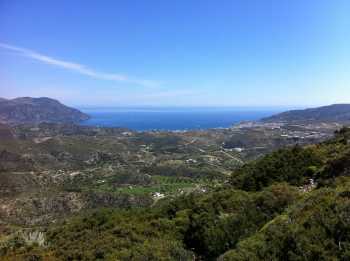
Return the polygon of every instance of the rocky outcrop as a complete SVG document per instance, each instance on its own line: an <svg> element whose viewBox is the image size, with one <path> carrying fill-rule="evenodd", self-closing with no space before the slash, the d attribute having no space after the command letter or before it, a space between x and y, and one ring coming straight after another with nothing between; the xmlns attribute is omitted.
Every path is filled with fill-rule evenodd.
<svg viewBox="0 0 350 261"><path fill-rule="evenodd" d="M48 224L46 223L69 214L80 211L84 206L86 204L78 193L57 193L59 194L37 195L28 195L24 197L10 198L0 198L0 220L14 224L27 225L25 226Z"/></svg>

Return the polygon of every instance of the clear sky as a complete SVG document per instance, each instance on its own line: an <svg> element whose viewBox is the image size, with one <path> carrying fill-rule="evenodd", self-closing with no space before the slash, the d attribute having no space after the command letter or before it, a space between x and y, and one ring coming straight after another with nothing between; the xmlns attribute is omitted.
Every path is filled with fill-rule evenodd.
<svg viewBox="0 0 350 261"><path fill-rule="evenodd" d="M142 106L146 105L165 106L309 106L345 102L350 103L350 0L344 0L182 0L171 1L159 0L109 0L104 1L66 0L53 1L41 0L0 0L0 97L35 96L46 96L56 98L70 105L122 106L131 105Z"/></svg>

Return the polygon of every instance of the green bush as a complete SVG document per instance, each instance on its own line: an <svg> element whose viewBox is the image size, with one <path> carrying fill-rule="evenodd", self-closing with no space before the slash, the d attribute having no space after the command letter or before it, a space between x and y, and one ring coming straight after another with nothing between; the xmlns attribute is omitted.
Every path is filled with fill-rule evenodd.
<svg viewBox="0 0 350 261"><path fill-rule="evenodd" d="M281 149L258 160L247 164L240 169L233 173L230 182L234 187L248 191L257 191L274 183L281 182L287 182L293 185L303 185L309 177L314 173L309 171L312 168L318 168L322 166L322 159L310 148L304 148L297 146L286 149Z"/></svg>

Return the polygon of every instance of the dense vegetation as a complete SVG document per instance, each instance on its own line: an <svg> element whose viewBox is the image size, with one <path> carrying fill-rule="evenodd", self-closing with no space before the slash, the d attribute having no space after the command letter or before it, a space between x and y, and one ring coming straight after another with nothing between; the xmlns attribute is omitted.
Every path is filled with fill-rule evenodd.
<svg viewBox="0 0 350 261"><path fill-rule="evenodd" d="M250 193L231 188L227 188L206 194L193 194L168 202L160 202L158 206L151 210L147 209L116 210L106 209L92 212L72 219L51 228L47 233L47 239L50 243L50 250L63 260L185 260L191 260L194 255L200 256L204 258L213 259L236 245L239 240L251 235L264 224L282 212L290 204L298 198L299 192L294 188L286 184L279 184L270 187L260 192ZM29 255L26 248L17 248L19 256L24 250L24 255Z"/></svg>
<svg viewBox="0 0 350 261"><path fill-rule="evenodd" d="M350 200L349 179L340 179L337 188L323 188L315 191L290 208L284 215L281 215L271 221L258 232L252 236L240 242L235 250L230 251L222 256L220 260L350 260Z"/></svg>
<svg viewBox="0 0 350 261"><path fill-rule="evenodd" d="M237 171L235 175L231 179L231 183L236 187L244 190L253 191L260 190L264 187L276 182L287 182L292 185L303 185L306 181L307 178L312 178L316 170L322 166L322 158L314 152L312 148L302 148L296 145L295 147L286 149L281 149L264 157L258 161L247 164Z"/></svg>
<svg viewBox="0 0 350 261"><path fill-rule="evenodd" d="M233 173L227 183L206 192L196 191L188 195L162 199L150 208L122 210L112 209L102 209L82 214L46 228L46 244L42 246L29 245L15 237L7 240L1 248L1 254L10 260L26 259L31 260L50 259L67 260L191 260L195 257L202 260L350 260L350 180L348 176L350 172L350 146L348 142L350 130L344 129L336 133L335 139L316 145L282 149L246 165ZM169 175L179 177L183 175Z"/></svg>

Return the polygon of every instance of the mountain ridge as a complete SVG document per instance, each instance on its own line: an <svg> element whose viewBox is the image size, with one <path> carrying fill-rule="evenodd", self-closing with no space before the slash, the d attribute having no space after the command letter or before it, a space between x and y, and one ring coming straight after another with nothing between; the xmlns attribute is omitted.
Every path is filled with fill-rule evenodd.
<svg viewBox="0 0 350 261"><path fill-rule="evenodd" d="M77 123L89 119L89 115L86 114L74 108L69 107L63 104L57 100L46 97L35 98L29 97L17 97L19 98L9 99L0 98L0 122L7 124L13 125L27 123L40 123L44 122L61 123Z"/></svg>
<svg viewBox="0 0 350 261"><path fill-rule="evenodd" d="M334 104L313 108L286 111L266 118L261 119L262 122L323 122L321 121L328 122L350 122L350 104L341 103L343 104Z"/></svg>

